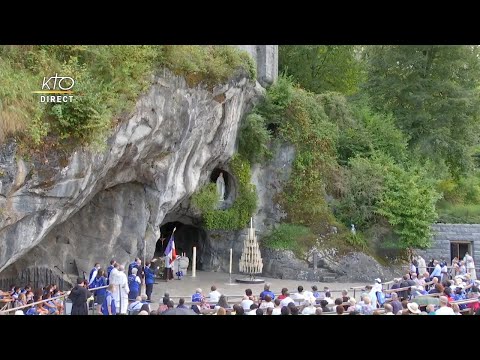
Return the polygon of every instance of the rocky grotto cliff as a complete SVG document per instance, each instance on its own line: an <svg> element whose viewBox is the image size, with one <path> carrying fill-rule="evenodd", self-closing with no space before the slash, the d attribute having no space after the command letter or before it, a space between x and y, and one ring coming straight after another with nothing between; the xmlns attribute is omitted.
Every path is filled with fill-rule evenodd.
<svg viewBox="0 0 480 360"><path fill-rule="evenodd" d="M70 273L89 269L94 261L100 257L104 260L115 257L124 262L139 254L143 254L146 242L146 254L153 254L160 232L160 226L166 215L205 182L213 169L227 162L233 154L240 121L261 90L241 75L211 92L200 87L189 88L184 79L166 72L166 77L157 77L147 94L141 97L131 118L117 128L108 141L105 152L75 151L63 166L52 161L36 166L16 156L16 143L8 143L0 150L0 209L0 271L14 264L3 276L33 265L52 267L56 265Z"/></svg>
<svg viewBox="0 0 480 360"><path fill-rule="evenodd" d="M191 257L192 246L197 246L197 268L209 271L228 271L229 248L233 248L233 268L235 273L242 250L244 231L205 230L200 215L191 205L191 196L206 184L215 181L220 172L224 173L226 188L225 207L231 206L238 194L239 181L233 175L229 163L237 149L240 123L263 95L265 86L276 80L278 70L277 46L238 46L248 52L257 61L257 82L252 82L244 72L238 73L227 82L210 89L202 85L191 87L184 78L167 71L152 78L152 86L138 99L134 111L118 124L108 139L104 150L99 152L80 148L71 153L50 153L32 158L20 157L18 145L13 139L0 146L0 279L20 278L22 282L26 281L25 274L35 268L37 280L42 277L47 282L48 271L59 276L63 271L70 276L67 280L88 271L95 262L106 264L112 257L124 264L138 256L149 258L160 255L165 244L161 241L176 226L177 248ZM322 281L338 279L368 281L378 276L391 278L393 274L364 254L354 253L340 259L331 251L320 250L319 269L313 269L311 254L301 261L288 251L263 249L264 275L277 277ZM289 178L295 154L295 146L283 143L276 147L270 160L253 166L251 182L255 185L258 199L254 219L260 238L285 218L285 213L275 200ZM44 274L37 269L48 269Z"/></svg>

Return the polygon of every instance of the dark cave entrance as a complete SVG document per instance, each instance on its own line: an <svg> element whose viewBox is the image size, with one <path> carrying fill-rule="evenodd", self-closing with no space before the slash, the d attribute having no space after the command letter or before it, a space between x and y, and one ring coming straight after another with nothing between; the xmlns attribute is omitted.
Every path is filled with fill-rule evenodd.
<svg viewBox="0 0 480 360"><path fill-rule="evenodd" d="M162 257L170 239L174 228L176 228L174 239L177 254L185 253L190 260L189 269L191 269L193 252L193 247L196 247L197 258L196 263L197 270L203 270L203 265L201 259L203 258L202 254L205 248L206 232L201 228L196 226L183 223L178 221L164 223L160 228L161 234L161 238L157 241L155 251L155 257Z"/></svg>
<svg viewBox="0 0 480 360"><path fill-rule="evenodd" d="M279 131L279 124L273 123L269 123L267 126L267 130L273 134L271 135L278 135Z"/></svg>

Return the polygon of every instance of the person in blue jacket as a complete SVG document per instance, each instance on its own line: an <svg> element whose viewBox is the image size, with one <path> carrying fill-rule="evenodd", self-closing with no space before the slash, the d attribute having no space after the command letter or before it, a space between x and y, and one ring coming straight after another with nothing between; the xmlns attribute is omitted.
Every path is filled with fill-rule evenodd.
<svg viewBox="0 0 480 360"><path fill-rule="evenodd" d="M137 267L132 269L132 274L128 276L128 283L130 291L128 296L129 300L134 300L139 296L140 292L141 281L139 276L137 276L137 271L138 271Z"/></svg>
<svg viewBox="0 0 480 360"><path fill-rule="evenodd" d="M113 269L115 264L116 264L116 260L112 259L110 262L110 264L107 268L107 275L106 277L107 281L107 285L109 284L109 280L110 274Z"/></svg>
<svg viewBox="0 0 480 360"><path fill-rule="evenodd" d="M145 267L144 269L145 275L146 293L148 301L151 301L151 296L153 289L153 285L155 281L155 278L154 263L157 259L153 259L151 262L147 262Z"/></svg>
<svg viewBox="0 0 480 360"><path fill-rule="evenodd" d="M103 315L116 315L116 309L115 300L112 294L115 290L115 286L114 284L110 284L107 289L105 299L102 305L101 310Z"/></svg>

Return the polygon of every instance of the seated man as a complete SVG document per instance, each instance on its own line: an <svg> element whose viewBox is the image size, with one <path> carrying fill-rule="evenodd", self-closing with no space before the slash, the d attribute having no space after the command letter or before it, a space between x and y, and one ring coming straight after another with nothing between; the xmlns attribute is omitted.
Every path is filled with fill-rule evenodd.
<svg viewBox="0 0 480 360"><path fill-rule="evenodd" d="M216 303L218 302L221 295L222 295L217 289L215 285L212 285L211 287L211 291L209 294L209 302Z"/></svg>
<svg viewBox="0 0 480 360"><path fill-rule="evenodd" d="M270 284L268 283L267 282L264 286L264 291L261 292L259 297L261 298L259 299L263 301L265 298L265 296L269 295L271 299L271 300L275 300L275 296L273 292L271 291L270 290Z"/></svg>
<svg viewBox="0 0 480 360"><path fill-rule="evenodd" d="M180 298L178 303L177 308L181 308L188 309L188 308L185 304L185 300L184 298Z"/></svg>
<svg viewBox="0 0 480 360"><path fill-rule="evenodd" d="M250 311L251 305L254 303L249 296L245 295L242 300L241 304L240 304L243 309L247 311Z"/></svg>
<svg viewBox="0 0 480 360"><path fill-rule="evenodd" d="M160 304L157 310L157 312L159 315L161 314L168 309L168 303L170 300L170 298L164 296L162 302L162 304Z"/></svg>
<svg viewBox="0 0 480 360"><path fill-rule="evenodd" d="M303 285L302 287L301 285L297 287L298 292L291 295L292 300L294 300L295 304L302 304L305 299Z"/></svg>
<svg viewBox="0 0 480 360"><path fill-rule="evenodd" d="M294 303L293 299L290 296L289 292L287 291L285 294L285 298L281 300L281 304L280 302L281 307L288 306L289 303Z"/></svg>

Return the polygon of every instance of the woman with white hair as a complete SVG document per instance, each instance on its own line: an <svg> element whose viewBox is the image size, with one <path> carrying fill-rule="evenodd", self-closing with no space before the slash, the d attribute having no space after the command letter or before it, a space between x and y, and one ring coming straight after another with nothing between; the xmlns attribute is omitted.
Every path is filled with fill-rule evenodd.
<svg viewBox="0 0 480 360"><path fill-rule="evenodd" d="M369 295L363 297L363 303L361 306L361 308L360 313L364 315L372 315L374 310L374 309L371 303L371 299Z"/></svg>
<svg viewBox="0 0 480 360"><path fill-rule="evenodd" d="M304 315L315 315L316 311L316 309L312 302L309 300L305 300L305 306L303 309L301 314Z"/></svg>
<svg viewBox="0 0 480 360"><path fill-rule="evenodd" d="M348 312L360 311L360 307L358 306L355 298L351 297L349 300L350 305L347 309L347 313Z"/></svg>
<svg viewBox="0 0 480 360"><path fill-rule="evenodd" d="M202 301L204 297L202 293L202 289L201 288L197 288L195 292L192 296L192 302L200 302Z"/></svg>

